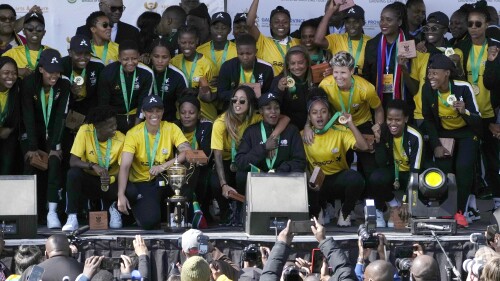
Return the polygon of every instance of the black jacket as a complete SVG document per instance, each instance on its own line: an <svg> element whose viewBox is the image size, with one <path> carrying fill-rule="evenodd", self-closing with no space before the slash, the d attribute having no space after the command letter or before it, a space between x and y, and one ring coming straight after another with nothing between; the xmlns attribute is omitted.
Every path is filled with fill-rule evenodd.
<svg viewBox="0 0 500 281"><path fill-rule="evenodd" d="M162 97L162 87L164 92L163 95L164 112L162 120L172 122L176 120L176 114L177 110L176 103L178 99L181 95L183 90L187 88L187 81L182 71L171 65L169 65L165 81L163 81L164 72L158 73L154 70L154 81L156 84L156 89L158 89L158 95ZM144 96L139 99L143 100ZM153 84L153 89L155 87Z"/></svg>
<svg viewBox="0 0 500 281"><path fill-rule="evenodd" d="M63 256L54 256L37 265L45 269L43 276L43 281L61 281L65 276L69 276L69 280L76 280L77 276L83 271L83 264L78 262L77 260L71 257ZM27 280L32 270L25 270L21 276L20 280Z"/></svg>
<svg viewBox="0 0 500 281"><path fill-rule="evenodd" d="M458 100L463 100L465 103L465 107L469 114L462 114L461 116L467 124L467 126L456 130L446 130L442 127L438 109L438 97L437 90L432 89L429 81L426 81L422 89L422 112L424 119L424 125L429 137L429 141L433 150L440 145L439 137L458 138L471 136L475 135L480 136L482 133L482 121L470 84L466 82L450 80L452 93L456 96Z"/></svg>
<svg viewBox="0 0 500 281"><path fill-rule="evenodd" d="M406 126L404 129L403 142L403 148L410 161L410 172L414 172L419 173L422 166L422 158L424 146L421 134L414 128L410 126ZM393 151L394 145L394 138L390 132L385 122L381 127L381 133L380 142L375 144L375 156L378 167L389 167L394 171L394 155Z"/></svg>
<svg viewBox="0 0 500 281"><path fill-rule="evenodd" d="M276 172L304 172L306 167L306 158L300 134L297 128L293 125L289 124L281 134L279 140L279 146L277 152L278 153L276 161L273 167ZM239 171L250 171L250 163L265 172L269 171L266 161L267 151L261 135L261 122L250 126L245 130L236 155L235 161ZM273 132L271 126L264 123L267 137Z"/></svg>
<svg viewBox="0 0 500 281"><path fill-rule="evenodd" d="M240 82L240 66L241 64L237 56L223 63L220 70L218 78L218 85L217 89L218 95L218 99L224 102L224 109L226 109L232 96L233 90L239 86ZM256 59L253 74L257 83L261 83L261 93L265 93L269 91L274 77L272 66L268 63L260 59Z"/></svg>
<svg viewBox="0 0 500 281"><path fill-rule="evenodd" d="M196 136L198 148L199 150L203 150L207 157L211 158L211 137L213 124L211 121L207 120L202 120L204 121L199 121L196 128ZM175 124L182 130L183 128L181 123L180 120L177 120L173 123Z"/></svg>
<svg viewBox="0 0 500 281"><path fill-rule="evenodd" d="M98 105L108 105L113 106L118 114L125 114L127 113L120 80L120 62L114 62L103 68L98 82ZM140 106L142 103L142 98L150 94L152 90L153 73L149 68L141 64L136 67L136 81L132 82L133 74L125 74L125 80L127 92L127 99L129 99L132 85L134 85L134 88L132 100L129 110L136 108L138 108L137 116L139 116Z"/></svg>
<svg viewBox="0 0 500 281"><path fill-rule="evenodd" d="M45 143L46 133L43 117L42 105L40 99L40 93L42 86L41 74L37 71L28 76L23 80L21 88L22 104L22 113L25 130L27 134L28 144L28 151L35 151L39 149L46 150L46 147L40 147L41 143ZM61 76L53 87L54 98L48 126L48 146L49 150L57 150L57 146L61 141L62 132L64 128L64 122L67 111L68 102L70 90L70 86L69 79L65 76Z"/></svg>
<svg viewBox="0 0 500 281"><path fill-rule="evenodd" d="M104 67L104 65L100 59L96 59L92 57L86 67L85 83L86 91L86 96L83 100L77 101L72 93L70 94L69 101L69 109L80 113L86 115L91 108L96 106L97 102L98 78L100 74ZM72 66L72 62L71 57L67 56L62 58L62 62L64 70L62 74L69 78L70 78L73 70Z"/></svg>
<svg viewBox="0 0 500 281"><path fill-rule="evenodd" d="M139 42L139 30L135 27L129 24L119 21L118 24L118 28L115 40L113 41L119 44L125 40L131 40L137 42ZM76 31L76 35L83 35L89 38L90 39L92 38L92 34L89 28L85 25L78 27Z"/></svg>
<svg viewBox="0 0 500 281"><path fill-rule="evenodd" d="M19 128L19 126L21 119L21 97L20 88L21 80L18 78L11 89L10 89L8 94L7 111L6 117L2 125L0 123L0 127L15 129Z"/></svg>
<svg viewBox="0 0 500 281"><path fill-rule="evenodd" d="M483 83L486 89L490 90L490 97L492 105L494 109L500 105L500 56L496 56L498 57L493 61L487 60L485 64L485 70L483 76Z"/></svg>

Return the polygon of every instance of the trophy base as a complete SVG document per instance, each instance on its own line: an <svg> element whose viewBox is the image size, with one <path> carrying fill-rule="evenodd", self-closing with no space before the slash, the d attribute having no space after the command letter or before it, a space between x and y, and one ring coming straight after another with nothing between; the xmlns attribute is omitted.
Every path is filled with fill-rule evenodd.
<svg viewBox="0 0 500 281"><path fill-rule="evenodd" d="M168 202L176 203L181 202L181 203L186 202L186 198L184 196L176 195L171 196L173 197L167 198Z"/></svg>
<svg viewBox="0 0 500 281"><path fill-rule="evenodd" d="M173 233L182 233L184 232L189 228L185 227L169 226L166 226L162 229L164 229L164 232Z"/></svg>

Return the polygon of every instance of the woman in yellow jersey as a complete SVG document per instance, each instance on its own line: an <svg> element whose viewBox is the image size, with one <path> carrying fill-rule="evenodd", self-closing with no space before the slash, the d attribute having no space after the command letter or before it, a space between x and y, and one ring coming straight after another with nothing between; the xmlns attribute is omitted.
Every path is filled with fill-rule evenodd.
<svg viewBox="0 0 500 281"><path fill-rule="evenodd" d="M375 199L375 203L377 219L377 227L386 227L383 213L386 209L386 201L391 208L391 216L387 225L389 227L394 227L394 223L402 220L398 219L400 203L395 198L393 191L400 189L405 190L411 173L419 173L422 165L423 138L419 132L414 128L407 124L411 114L406 103L401 100L393 100L388 102L386 122L382 125L376 124L372 127L373 132L375 136L375 156L377 161L378 167L369 177L367 186L366 197Z"/></svg>
<svg viewBox="0 0 500 281"><path fill-rule="evenodd" d="M86 21L86 25L90 30L92 34L91 43L92 52L94 56L100 58L102 62L106 65L110 64L111 62L118 61L119 49L119 45L116 43L111 41L111 31L112 27L109 19L103 11L98 11L90 14Z"/></svg>
<svg viewBox="0 0 500 281"><path fill-rule="evenodd" d="M77 215L82 194L85 198L103 200L103 209L107 210L109 207L110 217L109 228L121 228L122 224L120 215L113 202L117 200L117 191L118 191L116 178L119 170L118 160L120 156L124 145L125 135L117 130L116 112L110 106L102 106L93 108L86 118L86 124L82 125L79 129L71 149L70 164L70 168L67 175L66 190L66 212L68 215L67 223L62 228L63 231L75 231L79 226Z"/></svg>
<svg viewBox="0 0 500 281"><path fill-rule="evenodd" d="M9 175L14 173L14 172L18 147L18 141L21 109L20 90L20 81L17 80L17 64L11 57L0 57L0 156L0 175Z"/></svg>
<svg viewBox="0 0 500 281"><path fill-rule="evenodd" d="M257 57L271 64L273 68L275 76L279 74L283 69L286 54L291 47L300 44L300 40L290 37L290 26L291 20L289 11L282 6L278 6L273 10L271 11L270 20L270 32L272 37L267 37L261 33L255 23L257 16L257 11L259 3L259 0L253 0L247 15L247 25L249 28L249 32L257 41Z"/></svg>
<svg viewBox="0 0 500 281"><path fill-rule="evenodd" d="M315 132L313 143L309 145L304 145L310 172L316 167L320 167L325 176L324 182L317 192L309 192L310 210L312 215L317 216L321 208L328 203L333 203L335 199L340 199L343 204L339 214L337 225L342 226L351 226L350 212L354 210L355 203L361 196L365 188L365 181L360 173L349 168L346 159L347 150L356 149L364 150L368 149L368 145L360 132L353 123L351 114L346 113L341 116L346 119L346 123L350 130L339 127L331 127L332 123L328 120L335 120L331 116L331 109L326 94L323 89L318 88L312 91L307 103L310 121ZM311 187L317 190L318 187Z"/></svg>
<svg viewBox="0 0 500 281"><path fill-rule="evenodd" d="M469 83L453 79L456 68L452 60L441 54L436 54L430 60L428 66L428 78L422 90L422 106L424 121L424 126L429 136L430 145L433 150L435 161L435 165L446 173L455 173L458 191L458 199L456 219L458 224L465 227L469 225L463 214L466 207L466 202L473 185L474 170L479 142L478 136L482 133L481 119L475 97L472 92L472 88ZM453 149L447 148L443 145L450 142L454 142Z"/></svg>
<svg viewBox="0 0 500 281"><path fill-rule="evenodd" d="M335 1L331 1L319 25L314 38L314 43L321 48L330 51L333 55L340 51L349 52L355 59L355 63L354 74L362 74L365 58L365 48L368 41L371 37L363 33L363 27L365 24L365 12L360 6L356 5L348 10L348 13L344 13L344 20L346 31L346 33L340 34L330 34L326 36L329 20L333 15L338 13L339 5L335 5Z"/></svg>
<svg viewBox="0 0 500 281"><path fill-rule="evenodd" d="M247 127L258 122L262 121L262 116L256 113L256 100L254 91L248 86L242 85L234 90L231 100L231 104L226 112L220 115L214 123L212 132L211 147L214 154L215 166L215 170L212 176L211 184L213 194L219 204L221 215L221 223L229 223L229 205L227 199L229 192L237 192L236 188L243 194L243 190L236 186L236 177L237 167L235 163L235 158L238 146L242 136ZM284 130L290 119L281 117L272 136L277 136Z"/></svg>
<svg viewBox="0 0 500 281"><path fill-rule="evenodd" d="M482 128L480 149L482 161L484 165L484 178L487 184L492 190L493 196L500 206L500 175L498 174L500 167L498 141L489 130L490 124L496 124L495 111L491 102L499 93L490 92L485 86L484 73L489 71L495 65L491 63L487 63L488 59L488 48L496 44L486 37L486 30L490 21L490 16L485 5L478 4L468 13L468 28L469 38L460 41L456 46L463 51L463 68L466 72L466 80L472 85L473 93L477 101L482 120ZM499 80L498 76L493 79Z"/></svg>
<svg viewBox="0 0 500 281"><path fill-rule="evenodd" d="M191 150L190 145L180 129L175 124L165 121L161 121L164 107L161 98L156 95L150 95L143 100L142 109L145 120L128 131L120 161L120 169L118 177L118 211L128 215L131 208L138 225L145 229L152 229L157 227L162 219L170 219L164 212L166 208L161 208L161 204L168 194L173 194L172 188L163 186L163 179L157 176L173 164L177 148L179 154L177 156L180 163L185 162L185 150Z"/></svg>
<svg viewBox="0 0 500 281"><path fill-rule="evenodd" d="M190 26L184 26L178 29L179 38L178 41L181 54L177 55L171 60L171 64L181 70L184 74L187 80L187 87L198 89L198 94L201 104L201 112L203 117L211 121L215 120L217 116L216 100L217 96L216 86L211 86L212 81L216 74L216 67L212 61L202 54L196 51L199 41L196 29Z"/></svg>

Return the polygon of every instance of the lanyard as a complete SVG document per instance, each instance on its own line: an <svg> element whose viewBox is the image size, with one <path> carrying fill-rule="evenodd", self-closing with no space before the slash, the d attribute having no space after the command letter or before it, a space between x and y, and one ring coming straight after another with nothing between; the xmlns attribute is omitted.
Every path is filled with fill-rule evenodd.
<svg viewBox="0 0 500 281"><path fill-rule="evenodd" d="M285 61L285 52L283 52L283 51L280 45L281 45L278 40L274 40L274 42L276 46L282 57L283 61ZM287 37L286 52L287 50L287 53L290 48L290 44L291 38L289 37Z"/></svg>
<svg viewBox="0 0 500 281"><path fill-rule="evenodd" d="M346 111L342 96L342 94L340 89L337 85L339 100L341 107L342 113L346 113L344 112L350 113L354 88L354 80L351 76L351 84L349 96L348 102L348 106L347 111Z"/></svg>
<svg viewBox="0 0 500 281"><path fill-rule="evenodd" d="M231 139L231 162L233 163L235 162L236 150L236 141L233 139Z"/></svg>
<svg viewBox="0 0 500 281"><path fill-rule="evenodd" d="M40 47L37 58L36 63L35 65L32 64L31 59L30 51L27 45L25 45L25 54L27 58L28 66L29 69L34 70L36 66L37 65L42 51L43 51L43 47Z"/></svg>
<svg viewBox="0 0 500 281"><path fill-rule="evenodd" d="M396 152L397 154L396 146L397 145L393 144L393 154L395 167L394 171L395 181L399 181L399 166L400 166L397 160L396 159ZM403 144L404 142L404 130L402 135L401 142L401 147L402 159L406 155Z"/></svg>
<svg viewBox="0 0 500 281"><path fill-rule="evenodd" d="M228 50L229 42L228 40L225 45L221 61L220 65L222 65L226 60ZM210 42L210 47L212 60L216 65L217 63L216 57L215 55L215 51L213 43L213 41Z"/></svg>
<svg viewBox="0 0 500 281"><path fill-rule="evenodd" d="M164 73L162 83L160 84L161 90L161 96L163 100L164 94L164 85L166 78L168 70L168 65ZM154 94L157 95L158 95L158 87L156 81L154 81ZM155 76L153 76L153 79L155 79Z"/></svg>
<svg viewBox="0 0 500 281"><path fill-rule="evenodd" d="M314 133L317 134L322 134L326 132L332 127L334 123L342 113L343 112L336 112L333 116L327 123L323 128L324 129L314 129Z"/></svg>
<svg viewBox="0 0 500 281"><path fill-rule="evenodd" d="M102 58L101 57L102 62L106 65L106 60L108 49L108 42L105 42L103 49ZM92 52L93 52L96 57L97 55L97 54L95 50L93 42L91 40L91 46Z"/></svg>
<svg viewBox="0 0 500 281"><path fill-rule="evenodd" d="M0 126L2 126L6 118L7 114L8 107L9 103L9 99L8 94L9 96L9 91L6 92L7 96L6 103L4 105L3 109L1 110L0 117ZM0 103L0 107L1 109L1 105Z"/></svg>
<svg viewBox="0 0 500 281"><path fill-rule="evenodd" d="M363 36L361 36L360 41L359 39L358 45L355 56L355 64L354 64L356 67L359 60L359 57L362 49L363 43ZM352 42L349 36L348 37L348 43L349 53L351 54L353 53ZM392 48L391 46L391 50L392 52Z"/></svg>
<svg viewBox="0 0 500 281"><path fill-rule="evenodd" d="M395 45L397 45L397 44L396 40L391 46L388 53L386 50L385 54L386 58L385 65L387 75L389 72L389 68L392 56L392 52ZM359 49L359 46L358 47Z"/></svg>
<svg viewBox="0 0 500 281"><path fill-rule="evenodd" d="M243 81L243 83L247 83L245 76L244 71L241 65L240 66L240 81ZM254 69L252 69L252 75L250 81L250 83L255 83L255 77L253 73Z"/></svg>
<svg viewBox="0 0 500 281"><path fill-rule="evenodd" d="M269 170L272 170L277 158L278 152L279 151L277 147L272 159L268 159L270 158L266 157L266 163ZM262 120L260 125L261 129L261 134L263 143L265 144L267 140L267 137L263 121ZM278 135L278 144L280 139Z"/></svg>
<svg viewBox="0 0 500 281"><path fill-rule="evenodd" d="M74 78L73 70L72 69L70 77L70 82L72 86L74 82L74 80L73 82ZM81 73L81 75L85 82L86 73L86 69L85 67Z"/></svg>
<svg viewBox="0 0 500 281"><path fill-rule="evenodd" d="M127 112L127 116L128 116L130 109L134 92L134 89L136 77L136 68L134 71L133 77L131 85L131 90L130 97L128 100L127 95L128 95L127 90L126 83L123 70L123 68L120 64L120 79L122 92L126 110Z"/></svg>
<svg viewBox="0 0 500 281"><path fill-rule="evenodd" d="M173 32L173 29L172 32L168 37L167 40L170 42L172 42L172 40L175 36L177 32Z"/></svg>
<svg viewBox="0 0 500 281"><path fill-rule="evenodd" d="M50 90L48 102L48 105L46 105L45 93L43 87L42 88L40 92L40 97L42 105L42 110L46 131L46 137L48 137L48 128L53 102L53 89L51 86Z"/></svg>
<svg viewBox="0 0 500 281"><path fill-rule="evenodd" d="M469 57L472 72L473 84L476 85L478 84L479 77L480 65L481 59L483 56L487 41L484 41L478 57L476 61L475 57L474 46L471 47L471 52L470 50L471 55Z"/></svg>
<svg viewBox="0 0 500 281"><path fill-rule="evenodd" d="M196 127L193 134L193 137L191 143L191 148L194 150L196 150L197 146L197 139L196 134L197 132Z"/></svg>
<svg viewBox="0 0 500 281"><path fill-rule="evenodd" d="M442 98L442 95L439 90L437 91L439 100L447 107L451 106L450 105L447 101ZM451 82L449 82L449 85L450 95L453 95L451 88Z"/></svg>
<svg viewBox="0 0 500 281"><path fill-rule="evenodd" d="M103 168L107 169L109 168L110 160L110 154L112 145L112 141L110 137L107 141L106 148L106 153L104 161L103 161L100 147L97 135L96 129L94 127L94 138L97 156L99 166L103 167Z"/></svg>
<svg viewBox="0 0 500 281"><path fill-rule="evenodd" d="M182 69L183 73L187 76L188 84L188 88L191 88L192 86L192 78L197 65L198 57L198 53L196 53L194 58L193 63L191 67L190 73L188 76L186 66L185 60L186 61L184 56L183 55L182 64Z"/></svg>
<svg viewBox="0 0 500 281"><path fill-rule="evenodd" d="M324 59L323 52L320 50L318 54L312 55L310 55L311 61L314 64L320 64L323 60Z"/></svg>
<svg viewBox="0 0 500 281"><path fill-rule="evenodd" d="M150 150L150 147L148 133L146 126L145 124L144 127L144 136L145 140L146 152L148 160L149 167L152 168L155 158L159 142L160 136L160 129L162 128L158 128L158 130L155 136L154 144L153 147L153 151Z"/></svg>

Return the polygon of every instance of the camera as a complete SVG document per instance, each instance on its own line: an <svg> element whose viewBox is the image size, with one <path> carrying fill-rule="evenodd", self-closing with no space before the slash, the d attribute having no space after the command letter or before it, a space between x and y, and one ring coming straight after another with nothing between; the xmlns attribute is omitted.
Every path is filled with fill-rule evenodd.
<svg viewBox="0 0 500 281"><path fill-rule="evenodd" d="M471 273L478 277L481 276L484 265L485 265L483 260L479 259L468 259L463 262L463 270L467 272L467 273Z"/></svg>
<svg viewBox="0 0 500 281"><path fill-rule="evenodd" d="M300 270L296 265L292 264L291 264L287 266L286 265L282 273L283 279L285 281L302 281L302 279L300 275Z"/></svg>
<svg viewBox="0 0 500 281"><path fill-rule="evenodd" d="M360 225L358 229L358 235L361 239L363 248L377 248L379 244L379 240L377 236L373 236L376 231L376 210L374 200L368 198L365 202L364 212L365 210L365 224Z"/></svg>
<svg viewBox="0 0 500 281"><path fill-rule="evenodd" d="M487 242L487 238L484 234L480 233L474 233L470 235L470 242L475 243L473 244L478 244L478 246L486 246Z"/></svg>
<svg viewBox="0 0 500 281"><path fill-rule="evenodd" d="M403 277L408 277L409 275L410 269L412 265L412 259L410 258L398 258L395 260L395 264L398 271L398 274Z"/></svg>
<svg viewBox="0 0 500 281"><path fill-rule="evenodd" d="M120 269L121 257L106 257L102 259L100 266L101 269L107 270L113 272L114 269Z"/></svg>
<svg viewBox="0 0 500 281"><path fill-rule="evenodd" d="M260 253L259 248L257 245L253 244L249 244L248 246L243 249L243 261L253 261L255 262L259 260L260 258Z"/></svg>

